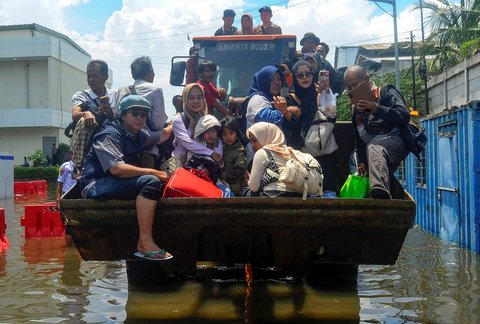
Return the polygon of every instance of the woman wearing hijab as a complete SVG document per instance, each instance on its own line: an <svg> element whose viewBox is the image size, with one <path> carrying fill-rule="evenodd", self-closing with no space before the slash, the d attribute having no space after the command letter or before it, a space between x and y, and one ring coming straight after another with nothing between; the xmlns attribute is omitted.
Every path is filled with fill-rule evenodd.
<svg viewBox="0 0 480 324"><path fill-rule="evenodd" d="M292 117L292 112L288 108L285 98L280 95L280 91L284 82L284 78L282 73L277 67L271 66L265 66L256 73L254 75L251 82L248 96L246 100L247 104L245 116L246 118L246 128L248 128L255 123L260 121L269 122L281 127L286 120L289 121Z"/></svg>
<svg viewBox="0 0 480 324"><path fill-rule="evenodd" d="M315 116L317 109L317 94L313 77L314 73L310 64L305 61L301 60L296 62L292 68L293 82L293 91L287 99L287 106L298 106L301 112L300 116L292 118L291 122L284 125L283 130L287 140L287 144L297 150L301 150L305 145L304 140Z"/></svg>
<svg viewBox="0 0 480 324"><path fill-rule="evenodd" d="M201 86L196 83L192 83L185 86L182 94L183 102L183 113L178 113L172 118L173 132L175 136L174 144L175 148L172 154L175 160L177 167L182 166L187 162L187 155L191 154L206 155L212 157L216 162L220 162L222 159L221 153L222 155L221 146L219 150L211 149L195 141L193 137L194 136L195 128L200 118L207 114L207 105L205 99L204 92Z"/></svg>
<svg viewBox="0 0 480 324"><path fill-rule="evenodd" d="M251 15L247 13L246 13L242 15L241 20L241 30L237 30L235 33L235 34L240 35L253 35L253 19Z"/></svg>
<svg viewBox="0 0 480 324"><path fill-rule="evenodd" d="M305 61L301 60L296 62L292 69L293 77L294 95L289 98L287 102L292 105L297 102L301 111L297 126L291 129L290 128L288 144L294 148L301 150L312 155L321 165L324 177L323 188L324 192L323 197L330 198L334 198L338 189L337 155L338 147L332 134L334 125L336 118L324 112L326 107L318 106L316 85L313 81L313 71L311 65ZM312 150L310 145L305 145L305 139L311 137L309 132L314 132L319 130L311 128L313 124L318 125L322 123L330 133L323 133L324 136L329 136L323 148L319 142L312 146L316 149ZM331 93L328 80L325 81L326 88L318 88L319 92L327 94Z"/></svg>
<svg viewBox="0 0 480 324"><path fill-rule="evenodd" d="M279 180L279 169L285 167L285 163L289 160L293 150L285 144L285 138L283 132L275 124L263 122L258 122L249 128L246 133L255 151L250 176L248 183L252 196L259 196L257 195L272 197L297 197L302 195L298 193L288 190L286 184Z"/></svg>

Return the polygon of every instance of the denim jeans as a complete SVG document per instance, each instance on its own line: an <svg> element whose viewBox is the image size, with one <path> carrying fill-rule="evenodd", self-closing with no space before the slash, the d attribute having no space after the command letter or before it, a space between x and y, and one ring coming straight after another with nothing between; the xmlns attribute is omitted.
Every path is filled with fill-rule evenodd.
<svg viewBox="0 0 480 324"><path fill-rule="evenodd" d="M336 192L332 191L324 191L322 197L323 198L337 198Z"/></svg>
<svg viewBox="0 0 480 324"><path fill-rule="evenodd" d="M109 176L98 179L96 179L94 185L86 192L86 199L107 199L134 200L139 195L147 199L153 200L157 200L161 198L163 191L163 184L156 176L150 175L143 175L138 177L126 178L120 178L112 176Z"/></svg>

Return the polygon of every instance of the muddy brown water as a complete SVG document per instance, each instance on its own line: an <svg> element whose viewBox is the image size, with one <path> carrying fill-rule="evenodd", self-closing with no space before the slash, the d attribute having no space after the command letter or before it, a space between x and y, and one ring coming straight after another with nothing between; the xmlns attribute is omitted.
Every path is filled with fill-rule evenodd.
<svg viewBox="0 0 480 324"><path fill-rule="evenodd" d="M109 262L82 261L75 247L66 246L64 238L23 238L24 229L20 224L25 204L52 201L53 191L51 187L48 194L29 201L0 200L0 208L4 208L7 220L7 235L11 246L0 254L0 323L40 322L45 323L193 323L263 323L267 322L294 323L480 323L480 317L478 276L480 272L479 255L433 236L416 226L410 230L396 264L389 266L360 266L357 287L317 287L297 278L261 278L248 288L240 275L228 278L225 273L241 274L241 267L230 269L218 268L214 274L199 279L183 278L163 287L147 290L128 286L125 261ZM212 268L211 264L204 263L201 267Z"/></svg>

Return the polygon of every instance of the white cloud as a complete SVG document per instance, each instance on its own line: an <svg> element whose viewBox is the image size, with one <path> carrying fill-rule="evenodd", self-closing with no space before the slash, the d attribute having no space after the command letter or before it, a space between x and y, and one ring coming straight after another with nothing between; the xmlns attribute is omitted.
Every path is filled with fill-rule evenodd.
<svg viewBox="0 0 480 324"><path fill-rule="evenodd" d="M170 115L174 112L170 102L173 95L180 93L181 89L169 85L170 58L175 55L186 55L191 44L187 37L213 35L214 31L222 25L221 17L224 9L231 8L237 12L235 25L240 26L240 17L246 1L238 0L180 0L172 1L124 0L121 9L111 13L103 31L85 35L68 29L63 12L66 7L88 2L88 0L4 0L0 5L0 24L25 24L35 22L65 34L74 40L95 58L105 59L113 71L114 87L132 84L129 66L132 60L141 55L146 55L152 58L156 74L156 83L160 84L164 90L166 104ZM274 13L272 20L281 26L285 34L296 34L299 41L305 32L313 32L332 47L328 59L333 63L334 46L355 45L363 43L393 42L393 20L388 14L374 15L376 7L372 2L355 0L292 0L283 6L271 6ZM420 40L420 15L418 11L412 13L409 8L398 14L399 41L405 40L410 30L417 30L415 39ZM256 8L245 7L254 17L256 23L260 22ZM391 5L382 5L387 11L391 11Z"/></svg>
<svg viewBox="0 0 480 324"><path fill-rule="evenodd" d="M0 25L27 24L36 23L55 30L59 32L64 32L66 25L63 18L63 9L67 7L89 2L91 0L38 0L34 1L26 0L3 0L0 5Z"/></svg>

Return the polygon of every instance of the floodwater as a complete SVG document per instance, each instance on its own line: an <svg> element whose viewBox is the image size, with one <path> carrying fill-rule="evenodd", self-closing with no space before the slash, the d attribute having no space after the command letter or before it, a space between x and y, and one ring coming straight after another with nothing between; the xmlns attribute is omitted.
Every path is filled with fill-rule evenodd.
<svg viewBox="0 0 480 324"><path fill-rule="evenodd" d="M66 246L64 238L24 238L20 219L24 211L24 205L33 201L0 200L0 208L4 207L7 220L7 235L11 246L0 255L0 323L19 323L30 322L53 323L149 323L153 322L172 323L255 323L275 322L292 323L480 323L480 308L478 304L480 293L478 278L480 271L479 255L430 235L418 227L411 229L396 264L391 266L360 266L357 287L329 288L314 287L304 281L290 278L279 278L255 281L251 287L247 287L241 277L230 280L209 275L200 280L186 279L147 291L128 286L125 262L108 262L82 261L75 247ZM48 196L39 198L34 202L45 202L54 197L51 189Z"/></svg>

